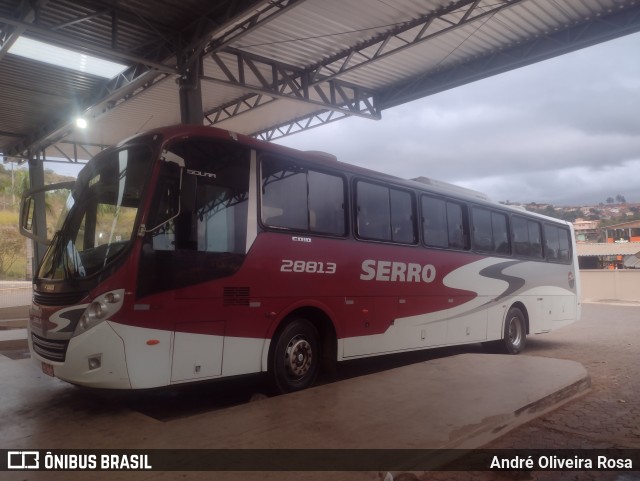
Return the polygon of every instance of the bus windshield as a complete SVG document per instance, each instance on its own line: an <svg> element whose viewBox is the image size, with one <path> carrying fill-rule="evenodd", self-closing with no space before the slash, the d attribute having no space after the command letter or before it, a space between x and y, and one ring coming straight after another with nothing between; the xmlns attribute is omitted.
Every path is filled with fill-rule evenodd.
<svg viewBox="0 0 640 481"><path fill-rule="evenodd" d="M142 189L148 176L152 157L150 147L142 145L134 145L101 154L90 162L80 173L74 189L69 195L59 221L59 228L55 235L39 269L38 277L42 279L63 280L71 280L91 276L104 268L122 252L134 235L135 221L142 197Z"/></svg>

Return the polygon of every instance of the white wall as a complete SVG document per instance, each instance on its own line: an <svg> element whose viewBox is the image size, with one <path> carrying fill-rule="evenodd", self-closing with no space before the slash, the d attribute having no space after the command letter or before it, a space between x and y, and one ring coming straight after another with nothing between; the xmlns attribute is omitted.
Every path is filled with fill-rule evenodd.
<svg viewBox="0 0 640 481"><path fill-rule="evenodd" d="M632 269L628 270L581 270L580 272L582 291L582 297L583 301L616 300L623 301L633 301L640 302L640 269L637 270Z"/></svg>

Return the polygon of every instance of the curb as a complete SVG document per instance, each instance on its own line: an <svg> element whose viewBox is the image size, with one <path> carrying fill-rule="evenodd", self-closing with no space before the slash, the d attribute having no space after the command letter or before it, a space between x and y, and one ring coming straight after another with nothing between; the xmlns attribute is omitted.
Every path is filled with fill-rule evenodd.
<svg viewBox="0 0 640 481"><path fill-rule="evenodd" d="M28 339L27 341L28 331L26 321L20 320L16 320L14 321L4 321L0 322L0 350L23 350L28 348Z"/></svg>

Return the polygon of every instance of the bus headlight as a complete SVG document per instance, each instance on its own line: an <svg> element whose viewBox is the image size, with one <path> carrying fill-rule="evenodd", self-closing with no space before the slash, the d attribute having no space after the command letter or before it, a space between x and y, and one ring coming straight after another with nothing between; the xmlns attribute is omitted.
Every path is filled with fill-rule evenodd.
<svg viewBox="0 0 640 481"><path fill-rule="evenodd" d="M84 311L75 329L73 336L77 336L101 323L119 311L122 306L124 297L124 289L120 289L105 293L95 298Z"/></svg>
<svg viewBox="0 0 640 481"><path fill-rule="evenodd" d="M86 308L85 315L90 319L103 319L108 311L107 305L102 302L98 301L94 301Z"/></svg>

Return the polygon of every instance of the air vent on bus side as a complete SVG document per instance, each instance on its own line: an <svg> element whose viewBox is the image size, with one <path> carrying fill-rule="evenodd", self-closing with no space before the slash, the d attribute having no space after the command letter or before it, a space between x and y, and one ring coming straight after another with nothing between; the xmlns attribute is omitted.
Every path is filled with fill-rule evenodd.
<svg viewBox="0 0 640 481"><path fill-rule="evenodd" d="M248 306L250 302L250 287L223 287L223 305L228 306Z"/></svg>

